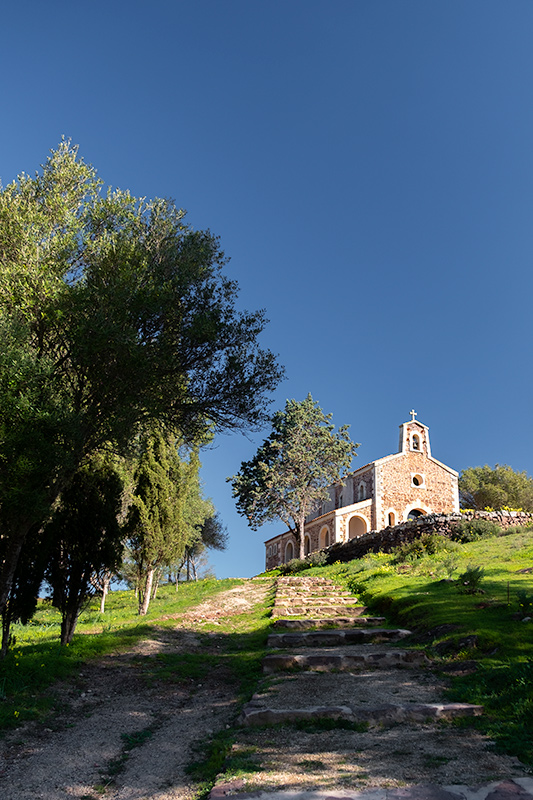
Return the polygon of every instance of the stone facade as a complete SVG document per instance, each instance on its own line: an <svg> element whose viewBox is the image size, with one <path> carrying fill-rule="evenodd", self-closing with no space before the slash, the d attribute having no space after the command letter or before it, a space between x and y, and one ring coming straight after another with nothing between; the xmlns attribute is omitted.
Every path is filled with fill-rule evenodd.
<svg viewBox="0 0 533 800"><path fill-rule="evenodd" d="M364 466L345 477L344 485L331 486L329 501L307 518L305 530L305 553L314 552L338 543L345 543L374 531L380 531L419 516L431 514L450 514L459 512L458 473L435 459L431 454L429 429L415 418L416 414L411 411L411 420L400 425L399 451ZM298 546L292 533L287 532L266 541L266 568L270 569L298 556Z"/></svg>

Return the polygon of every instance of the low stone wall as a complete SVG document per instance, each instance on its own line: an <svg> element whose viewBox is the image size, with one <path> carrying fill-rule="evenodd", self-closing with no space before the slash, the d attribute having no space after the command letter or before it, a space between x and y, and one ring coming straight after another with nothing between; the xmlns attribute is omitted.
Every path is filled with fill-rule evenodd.
<svg viewBox="0 0 533 800"><path fill-rule="evenodd" d="M337 543L326 549L328 563L339 561L344 562L359 558L370 552L391 552L395 547L415 539L426 533L437 533L444 536L450 536L453 529L461 520L484 519L494 522L503 528L533 524L533 513L498 511L500 512L466 511L461 513L447 515L443 514L434 514L428 515L377 531L372 531L344 543Z"/></svg>

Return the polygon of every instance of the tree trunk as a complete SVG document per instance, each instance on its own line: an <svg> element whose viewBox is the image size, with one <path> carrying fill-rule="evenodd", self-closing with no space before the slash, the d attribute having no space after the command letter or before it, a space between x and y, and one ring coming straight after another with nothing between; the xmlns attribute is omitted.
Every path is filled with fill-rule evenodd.
<svg viewBox="0 0 533 800"><path fill-rule="evenodd" d="M103 580L103 585L101 598L100 603L100 612L104 614L105 608L106 597L109 590L110 582L110 578L105 577Z"/></svg>
<svg viewBox="0 0 533 800"><path fill-rule="evenodd" d="M8 604L4 610L2 617L2 631L1 658L5 658L9 647L10 639L11 610L9 604Z"/></svg>
<svg viewBox="0 0 533 800"><path fill-rule="evenodd" d="M64 646L69 645L71 642L76 628L79 611L76 607L65 611L62 616L61 631L61 645Z"/></svg>
<svg viewBox="0 0 533 800"><path fill-rule="evenodd" d="M13 584L14 577L24 542L31 528L31 523L28 522L20 526L16 534L12 536L7 548L4 560L0 574L0 614L2 618L2 643L0 653L0 658L4 659L8 650L10 635L11 614L9 608L9 599Z"/></svg>
<svg viewBox="0 0 533 800"><path fill-rule="evenodd" d="M139 605L139 615L143 616L147 613L151 597L151 593L153 580L155 569L151 567L147 571L145 584L143 593L142 594L142 600Z"/></svg>
<svg viewBox="0 0 533 800"><path fill-rule="evenodd" d="M5 534L9 541L0 574L0 614L3 614L8 602L16 569L20 556L24 542L31 528L31 523L27 523L21 525L13 535Z"/></svg>
<svg viewBox="0 0 533 800"><path fill-rule="evenodd" d="M301 516L299 522L299 558L304 560L305 556L305 517Z"/></svg>

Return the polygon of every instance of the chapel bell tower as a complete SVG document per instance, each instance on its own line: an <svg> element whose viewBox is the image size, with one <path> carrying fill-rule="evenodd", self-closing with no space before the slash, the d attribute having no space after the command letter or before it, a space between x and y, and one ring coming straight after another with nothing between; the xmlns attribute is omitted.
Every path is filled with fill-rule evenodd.
<svg viewBox="0 0 533 800"><path fill-rule="evenodd" d="M428 427L416 420L417 412L411 409L411 420L400 425L399 448L399 453L414 453L419 452L423 454L427 457L431 457L429 433Z"/></svg>

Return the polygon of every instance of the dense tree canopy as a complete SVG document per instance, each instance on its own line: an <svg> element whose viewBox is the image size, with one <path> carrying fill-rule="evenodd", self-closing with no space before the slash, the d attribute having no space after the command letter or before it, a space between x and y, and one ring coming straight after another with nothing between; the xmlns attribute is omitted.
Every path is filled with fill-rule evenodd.
<svg viewBox="0 0 533 800"><path fill-rule="evenodd" d="M268 396L282 375L273 353L259 347L258 338L266 322L263 313L236 311L237 285L222 274L225 259L217 239L208 231L194 231L184 222L185 213L167 200L142 201L121 190L102 191L102 183L68 143L63 141L34 178L24 174L0 191L0 334L3 344L0 359L0 614L5 610L23 543L33 526L40 526L85 457L103 446L120 448L130 441L140 423L156 419L176 427L185 441L198 440L208 431L256 427L265 419Z"/></svg>
<svg viewBox="0 0 533 800"><path fill-rule="evenodd" d="M277 412L273 417L271 433L259 448L252 460L242 463L239 473L230 478L239 513L246 517L250 526L255 530L265 522L277 519L282 520L294 535L299 545L300 557L304 557L304 527L306 517L329 497L328 487L342 480L349 468L358 446L351 441L348 432L348 426L341 426L335 434L330 414L326 415L309 394L304 401L288 400L283 411Z"/></svg>
<svg viewBox="0 0 533 800"><path fill-rule="evenodd" d="M533 511L533 479L525 472L517 472L507 465L496 464L494 469L487 465L478 467L471 467L462 472L459 479L459 485L462 506L479 509L490 508L498 511L503 508L522 509L529 512Z"/></svg>

